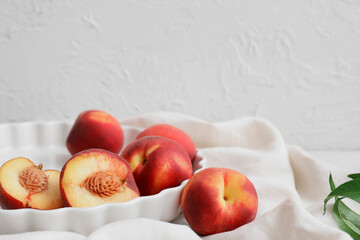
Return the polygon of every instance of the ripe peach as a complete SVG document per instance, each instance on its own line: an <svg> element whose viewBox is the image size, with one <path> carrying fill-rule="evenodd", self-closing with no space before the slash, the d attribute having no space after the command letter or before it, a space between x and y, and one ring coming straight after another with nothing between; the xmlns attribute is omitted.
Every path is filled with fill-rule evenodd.
<svg viewBox="0 0 360 240"><path fill-rule="evenodd" d="M151 126L148 128L139 133L136 139L138 139L145 136L159 136L171 139L177 142L186 150L190 157L191 161L193 161L195 157L197 151L194 143L188 134L182 130L174 126L167 124L158 124Z"/></svg>
<svg viewBox="0 0 360 240"><path fill-rule="evenodd" d="M142 196L156 194L167 188L178 186L183 180L188 179L192 176L192 167L191 162L187 153L178 143L170 139L154 136L147 136L134 141L125 147L121 154L124 159L128 161L133 172L135 180Z"/></svg>
<svg viewBox="0 0 360 240"><path fill-rule="evenodd" d="M139 197L139 192L129 165L125 160L118 155L103 149L89 149L80 152L72 156L67 162L62 169L60 177L60 191L65 206L78 207L89 207L107 203L115 203L128 201L137 197Z"/></svg>
<svg viewBox="0 0 360 240"><path fill-rule="evenodd" d="M7 209L29 208L42 209L53 209L63 207L60 194L59 185L60 172L56 170L42 170L42 165L36 166L30 159L20 157L19 158L15 158L8 161L3 164L0 169L0 204L2 208Z"/></svg>
<svg viewBox="0 0 360 240"><path fill-rule="evenodd" d="M70 153L73 154L80 152L80 151L92 148L99 148L107 150L117 154L119 153L123 145L124 140L124 136L122 128L119 122L112 116L110 114L103 111L93 110L89 110L81 113L77 118L66 140L66 146Z"/></svg>
<svg viewBox="0 0 360 240"><path fill-rule="evenodd" d="M258 199L256 191L253 185L247 177L240 173L231 169L219 168L206 168L193 176L187 183L182 192L181 203L182 210L185 218L194 231L204 235L208 235L232 230L241 226L254 220L257 212L258 203Z"/></svg>

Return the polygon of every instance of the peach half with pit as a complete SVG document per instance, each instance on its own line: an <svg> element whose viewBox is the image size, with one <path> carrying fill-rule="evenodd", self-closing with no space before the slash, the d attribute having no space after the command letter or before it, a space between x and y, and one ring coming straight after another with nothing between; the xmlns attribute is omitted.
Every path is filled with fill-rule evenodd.
<svg viewBox="0 0 360 240"><path fill-rule="evenodd" d="M80 152L72 156L67 162L62 169L60 177L60 192L65 206L72 207L91 207L106 203L114 203L125 202L133 199L139 197L139 191L136 185L132 172L128 163L120 156L104 149L89 149Z"/></svg>
<svg viewBox="0 0 360 240"><path fill-rule="evenodd" d="M183 181L190 178L193 173L191 161L187 153L181 145L171 139L155 136L146 136L138 139L132 142L125 147L121 154L122 157L129 162L131 168L136 182L142 196L153 195L158 193L165 189L178 186Z"/></svg>
<svg viewBox="0 0 360 240"><path fill-rule="evenodd" d="M0 204L2 208L7 209L32 208L37 209L55 209L63 206L59 188L60 171L54 170L42 170L42 165L37 166L29 159L22 157L18 157L5 162L0 169Z"/></svg>
<svg viewBox="0 0 360 240"><path fill-rule="evenodd" d="M258 205L258 200L257 193L253 184L246 176L234 170L225 168L218 168L210 167L198 172L188 181L183 190L181 198L181 206L183 214L185 218L193 230L203 235L208 235L233 230L254 220L256 216Z"/></svg>
<svg viewBox="0 0 360 240"><path fill-rule="evenodd" d="M124 138L123 130L119 122L113 116L106 112L97 110L89 110L83 112L78 116L73 125L67 137L66 142L66 146L69 151L72 155L86 149L97 148L104 149L110 151L114 153L119 154L123 146Z"/></svg>

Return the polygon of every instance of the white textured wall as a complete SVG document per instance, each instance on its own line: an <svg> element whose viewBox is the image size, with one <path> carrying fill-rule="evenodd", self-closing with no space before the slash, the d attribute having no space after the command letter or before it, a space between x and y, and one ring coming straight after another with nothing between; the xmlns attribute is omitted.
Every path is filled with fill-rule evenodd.
<svg viewBox="0 0 360 240"><path fill-rule="evenodd" d="M100 1L44 0L0 0L0 122L74 119L81 110L96 108L109 111L119 119L140 113L163 110L181 112L212 121L221 121L248 115L253 115L269 119L279 128L288 142L298 144L308 149L360 149L360 1L356 0L188 0L104 0Z"/></svg>

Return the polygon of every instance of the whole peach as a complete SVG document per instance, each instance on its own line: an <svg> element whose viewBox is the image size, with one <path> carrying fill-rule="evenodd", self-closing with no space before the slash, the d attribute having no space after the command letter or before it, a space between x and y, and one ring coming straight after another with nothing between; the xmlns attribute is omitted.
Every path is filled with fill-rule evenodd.
<svg viewBox="0 0 360 240"><path fill-rule="evenodd" d="M111 115L103 111L95 110L89 110L81 113L77 118L66 140L66 146L69 151L72 155L86 149L95 148L99 148L107 150L117 154L120 152L123 145L124 140L124 136L122 128L119 122Z"/></svg>
<svg viewBox="0 0 360 240"><path fill-rule="evenodd" d="M177 142L186 150L190 157L191 161L193 161L195 157L197 151L195 145L193 141L187 133L180 129L172 125L168 124L155 124L157 125L153 125L139 133L136 139L138 139L145 136L160 136L171 139Z"/></svg>
<svg viewBox="0 0 360 240"><path fill-rule="evenodd" d="M177 186L185 179L189 179L192 175L192 165L188 155L182 146L173 140L162 137L152 136L148 136L136 140L125 147L121 154L121 156L129 162L131 168L137 185L142 196L156 194L165 189Z"/></svg>
<svg viewBox="0 0 360 240"><path fill-rule="evenodd" d="M194 231L204 235L208 235L232 230L241 226L254 220L257 212L258 202L257 193L254 186L248 178L239 172L230 169L222 168L206 168L193 176L186 185L183 190L181 200L181 206L185 218Z"/></svg>

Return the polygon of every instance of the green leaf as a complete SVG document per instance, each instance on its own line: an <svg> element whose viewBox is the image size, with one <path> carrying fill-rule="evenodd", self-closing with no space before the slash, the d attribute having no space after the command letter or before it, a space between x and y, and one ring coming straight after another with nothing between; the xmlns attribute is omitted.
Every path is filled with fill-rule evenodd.
<svg viewBox="0 0 360 240"><path fill-rule="evenodd" d="M329 182L331 190L332 191L334 191L336 187L333 180L332 175L330 172L329 178Z"/></svg>
<svg viewBox="0 0 360 240"><path fill-rule="evenodd" d="M331 191L334 191L336 187L332 177L332 175L330 171L329 178L329 182ZM324 212L323 214L327 213L326 212L326 202L324 205ZM336 195L335 199L336 201L338 197Z"/></svg>
<svg viewBox="0 0 360 240"><path fill-rule="evenodd" d="M360 215L355 212L349 208L346 204L343 203L343 201L340 201L338 205L339 212L342 218L347 220L351 222L353 224L358 228L360 229Z"/></svg>
<svg viewBox="0 0 360 240"><path fill-rule="evenodd" d="M348 177L354 179L360 178L360 173L356 173L352 174L349 174Z"/></svg>
<svg viewBox="0 0 360 240"><path fill-rule="evenodd" d="M324 214L326 211L326 205L329 200L334 197L346 197L351 199L359 203L360 203L360 178L357 178L350 181L344 183L340 185L336 188L328 195L324 201Z"/></svg>
<svg viewBox="0 0 360 240"><path fill-rule="evenodd" d="M333 209L333 212L336 220L340 229L346 232L355 240L360 240L360 229L358 225L357 225L360 219L360 216L358 215L350 209L342 202L340 198L338 198L335 202Z"/></svg>

